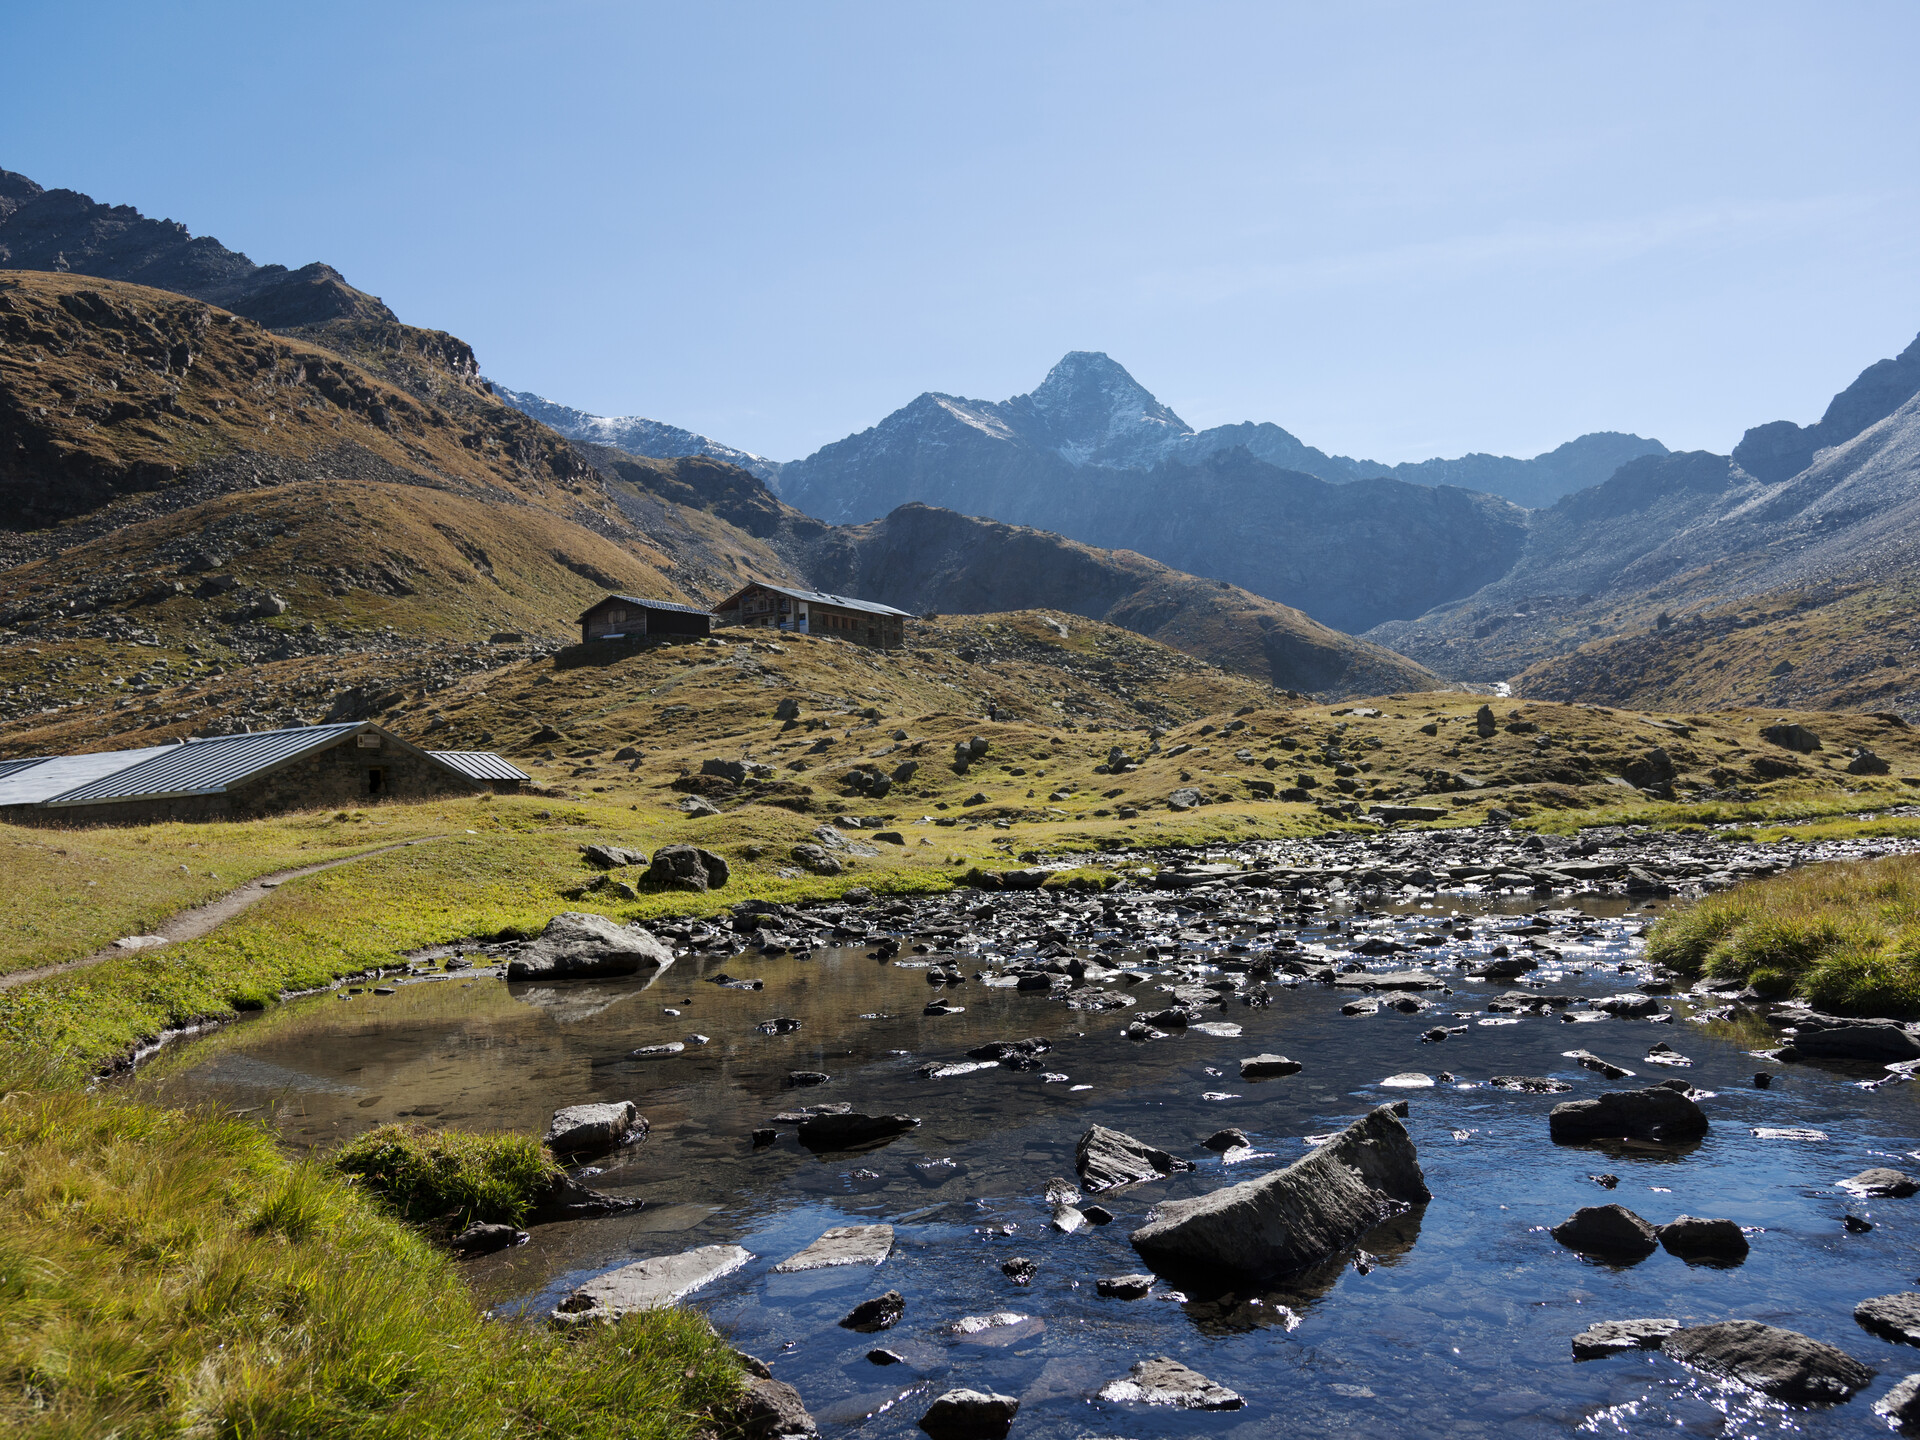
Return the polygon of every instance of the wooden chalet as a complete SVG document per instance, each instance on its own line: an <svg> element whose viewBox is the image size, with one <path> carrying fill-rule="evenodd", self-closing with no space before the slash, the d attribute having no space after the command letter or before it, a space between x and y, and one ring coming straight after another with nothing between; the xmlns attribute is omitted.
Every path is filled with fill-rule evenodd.
<svg viewBox="0 0 1920 1440"><path fill-rule="evenodd" d="M710 633L714 616L704 608L616 594L607 596L579 616L582 643L598 640L635 640L651 636L704 637Z"/></svg>
<svg viewBox="0 0 1920 1440"><path fill-rule="evenodd" d="M721 625L767 628L839 639L879 649L896 649L905 644L904 627L908 612L865 600L753 582L717 605L714 614Z"/></svg>

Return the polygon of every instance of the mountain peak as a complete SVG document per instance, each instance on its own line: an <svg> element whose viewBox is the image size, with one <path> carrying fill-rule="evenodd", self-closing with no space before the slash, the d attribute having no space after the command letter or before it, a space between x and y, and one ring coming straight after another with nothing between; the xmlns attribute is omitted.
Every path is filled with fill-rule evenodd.
<svg viewBox="0 0 1920 1440"><path fill-rule="evenodd" d="M1119 465L1147 463L1174 438L1192 433L1191 427L1103 352L1069 351L1032 393L1008 403L1023 407L1039 422L1062 457L1077 465L1092 463Z"/></svg>

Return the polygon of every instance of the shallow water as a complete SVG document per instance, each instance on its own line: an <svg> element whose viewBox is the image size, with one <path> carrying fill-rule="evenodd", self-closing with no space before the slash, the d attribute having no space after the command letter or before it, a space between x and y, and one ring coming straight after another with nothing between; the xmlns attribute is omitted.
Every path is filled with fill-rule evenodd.
<svg viewBox="0 0 1920 1440"><path fill-rule="evenodd" d="M1769 1042L1766 1027L1688 1024L1689 1003L1673 999L1674 1023L1490 1016L1485 1002L1518 986L1445 972L1453 989L1424 1014L1340 1015L1355 992L1309 983L1275 990L1270 1008L1228 1003L1214 1023L1242 1027L1240 1036L1190 1031L1143 1044L1119 1033L1135 1015L1167 1001L1146 981L1134 1010L1080 1014L1042 996L980 982L938 990L918 966L871 959L865 946L797 956L688 956L655 980L516 985L482 973L400 983L392 996L313 997L172 1052L132 1082L145 1095L175 1103L207 1099L271 1116L291 1145L327 1147L388 1119L540 1132L558 1105L633 1098L653 1129L587 1183L648 1201L639 1213L535 1228L532 1244L466 1265L477 1291L503 1314L541 1313L587 1276L641 1257L730 1241L756 1259L693 1297L723 1331L797 1387L826 1434L908 1437L932 1395L959 1385L1021 1396L1014 1436L1428 1435L1885 1433L1869 1402L1920 1363L1920 1352L1872 1337L1850 1318L1858 1299L1915 1285L1920 1199L1853 1201L1833 1183L1872 1164L1909 1165L1920 1138L1914 1085L1856 1089L1873 1070L1769 1065L1747 1052ZM1382 1226L1352 1253L1277 1289L1191 1299L1099 1299L1095 1279L1144 1269L1126 1239L1153 1203L1264 1174L1375 1104L1404 1097L1434 1202ZM1568 1339L1593 1322L1643 1316L1762 1319L1835 1343L1880 1372L1872 1391L1832 1410L1793 1410L1692 1375L1654 1351L1576 1364ZM1731 1270L1688 1265L1662 1251L1630 1268L1592 1264L1560 1248L1544 1231L1580 1206L1611 1200L1660 1225L1682 1213L1730 1217L1752 1230L1752 1256ZM1679 1076L1708 1091L1709 1137L1683 1151L1554 1146L1546 1137L1553 1103ZM1117 1220L1068 1236L1052 1230L1042 1192L1051 1176L1073 1177L1074 1142L1100 1122L1196 1161L1197 1172L1097 1196ZM1530 977L1544 991L1598 997L1630 988L1639 945L1623 899L1556 903L1601 916L1586 939L1544 936L1565 958ZM782 1108L831 1101L922 1117L918 1130L870 1151L812 1156L792 1136L756 1153L749 1134ZM1154 1411L1088 1398L1138 1357L1174 1356L1248 1399L1236 1413ZM879 1268L774 1276L770 1268L835 1224L888 1220L896 1250ZM930 1081L916 1071L982 1042L1050 1036L1046 1073L990 1068ZM1370 932L1409 938L1452 912L1533 911L1540 902L1449 896L1370 923ZM836 1328L853 1303L892 1287L908 1300L903 1322L877 1337ZM1476 918L1474 938L1375 966L1485 954L1505 918ZM1300 1075L1244 1083L1237 1059L1273 1050L1303 1062ZM1567 1095L1526 1095L1485 1086L1497 1074L1550 1075L1573 1085ZM1228 1166L1200 1142L1227 1125L1245 1130L1258 1153ZM1642 1078L1609 1083L1562 1053L1588 1048ZM696 1033L712 1039L668 1058L629 1060L628 1051ZM1026 1320L961 1338L953 1322L999 1310ZM1346 950L1323 924L1352 915L1338 908L1287 934ZM1663 1039L1694 1061L1682 1070L1646 1064L1647 1047ZM1404 1071L1459 1077L1428 1088L1386 1089L1381 1080ZM1015 1286L999 1269L1013 1255L1039 1263L1031 1286ZM721 971L765 980L758 993L702 983ZM1819 1130L1824 1140L1762 1139L1760 1126ZM793 1070L829 1071L827 1086L783 1089ZM797 1033L766 1036L754 1027L778 1015L801 1020ZM1190 942L1181 959L1232 959L1220 945ZM966 1007L955 1016L921 1014L934 994ZM880 1344L908 1361L882 1368L863 1358ZM1436 1024L1468 1027L1436 1045L1418 1039ZM1848 1211L1875 1222L1868 1234L1844 1231ZM928 1178L911 1167L932 1158L956 1165ZM1158 896L1172 929L1191 920Z"/></svg>

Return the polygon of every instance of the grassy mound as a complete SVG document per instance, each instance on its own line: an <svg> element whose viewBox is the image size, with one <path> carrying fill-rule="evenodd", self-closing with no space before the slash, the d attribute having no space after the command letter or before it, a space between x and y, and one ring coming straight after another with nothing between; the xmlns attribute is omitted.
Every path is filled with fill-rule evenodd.
<svg viewBox="0 0 1920 1440"><path fill-rule="evenodd" d="M1649 957L1683 974L1745 979L1769 994L1796 994L1831 1012L1891 1016L1920 1015L1920 857L1898 856L1874 861L1824 865L1786 873L1708 897L1663 919L1649 937Z"/></svg>
<svg viewBox="0 0 1920 1440"><path fill-rule="evenodd" d="M209 1113L186 1114L68 1090L12 1090L0 1105L0 1192L9 1222L0 1229L0 1431L22 1437L199 1435L337 1437L564 1437L681 1440L708 1429L742 1384L738 1364L700 1315L668 1309L562 1335L484 1319L446 1256L326 1167L282 1159L265 1128Z"/></svg>
<svg viewBox="0 0 1920 1440"><path fill-rule="evenodd" d="M331 1165L338 1172L364 1183L403 1219L416 1222L447 1218L458 1228L475 1221L519 1224L562 1172L537 1141L528 1136L439 1131L388 1123L358 1135L333 1155Z"/></svg>

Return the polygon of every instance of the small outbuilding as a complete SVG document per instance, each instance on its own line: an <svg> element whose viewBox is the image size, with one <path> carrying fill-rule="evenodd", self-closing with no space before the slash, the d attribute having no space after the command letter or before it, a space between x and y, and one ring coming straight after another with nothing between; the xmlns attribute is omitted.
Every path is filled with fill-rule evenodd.
<svg viewBox="0 0 1920 1440"><path fill-rule="evenodd" d="M754 582L715 606L715 616L723 626L731 625L777 629L797 633L820 635L882 649L898 648L905 643L904 628L908 613L876 602Z"/></svg>
<svg viewBox="0 0 1920 1440"><path fill-rule="evenodd" d="M671 637L705 637L710 633L714 618L712 612L695 606L615 594L608 596L580 615L581 642L643 639L650 636Z"/></svg>
<svg viewBox="0 0 1920 1440"><path fill-rule="evenodd" d="M424 751L370 722L348 722L186 740L181 743L127 750L0 762L0 819L15 824L110 825L248 818L298 809L357 806L388 799L410 800L515 790L532 777L490 752Z"/></svg>

